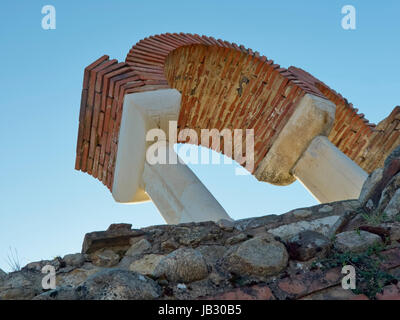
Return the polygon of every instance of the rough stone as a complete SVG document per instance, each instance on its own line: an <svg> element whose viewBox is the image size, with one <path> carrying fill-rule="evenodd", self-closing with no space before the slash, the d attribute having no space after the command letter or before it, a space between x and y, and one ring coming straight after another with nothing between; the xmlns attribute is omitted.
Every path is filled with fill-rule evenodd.
<svg viewBox="0 0 400 320"><path fill-rule="evenodd" d="M388 222L380 225L380 227L381 227L388 231L390 239L390 241L394 242L400 240L400 222L391 222L393 223Z"/></svg>
<svg viewBox="0 0 400 320"><path fill-rule="evenodd" d="M267 230L272 230L282 226L304 221L305 222L311 222L320 219L327 218L331 216L340 216L345 215L349 212L356 212L362 208L357 198L353 200L348 200L329 203L329 205L323 204L305 208L301 208L287 212L287 213L279 215L268 215L260 217L250 218L234 221L235 228L238 230L250 233L250 230L263 227Z"/></svg>
<svg viewBox="0 0 400 320"><path fill-rule="evenodd" d="M205 246L199 246L197 249L203 256L205 260L206 260L208 264L213 264L217 262L218 260L222 259L227 250L228 249L224 246L220 245L209 245Z"/></svg>
<svg viewBox="0 0 400 320"><path fill-rule="evenodd" d="M387 242L387 239L390 238L390 232L386 229L379 226L369 225L362 225L357 229L361 230L378 235L380 236L383 242Z"/></svg>
<svg viewBox="0 0 400 320"><path fill-rule="evenodd" d="M400 189L397 189L397 190L392 197L389 202L385 209L383 211L384 215L390 219L392 219L400 213Z"/></svg>
<svg viewBox="0 0 400 320"><path fill-rule="evenodd" d="M222 229L228 231L233 231L234 229L234 222L226 219L221 219L216 222L216 224Z"/></svg>
<svg viewBox="0 0 400 320"><path fill-rule="evenodd" d="M365 250L369 247L376 244L382 244L381 237L375 234L364 231L348 231L338 234L337 234L334 245L337 250L343 252L353 252L357 253L361 252Z"/></svg>
<svg viewBox="0 0 400 320"><path fill-rule="evenodd" d="M364 183L362 189L360 193L359 199L360 203L364 206L371 197L376 191L379 186L379 184L383 177L383 168L378 168L372 172Z"/></svg>
<svg viewBox="0 0 400 320"><path fill-rule="evenodd" d="M79 285L84 282L87 278L103 269L98 267L97 267L89 263L85 263L82 267L78 268L76 268L68 272L64 273L57 273L56 278L57 287L58 286L71 286L75 287Z"/></svg>
<svg viewBox="0 0 400 320"><path fill-rule="evenodd" d="M317 211L324 213L325 213L333 211L333 207L329 205L325 205Z"/></svg>
<svg viewBox="0 0 400 320"><path fill-rule="evenodd" d="M92 263L96 266L103 267L110 267L114 266L118 263L120 259L119 255L114 252L113 250L109 249L104 249L100 250L95 252L96 253L91 254L91 259Z"/></svg>
<svg viewBox="0 0 400 320"><path fill-rule="evenodd" d="M22 270L18 272L13 272L6 275L0 283L0 300L22 300L31 299L38 294L42 293L42 287L41 283L43 275L41 272L30 270Z"/></svg>
<svg viewBox="0 0 400 320"><path fill-rule="evenodd" d="M80 253L75 253L77 254L69 254L64 256L63 259L63 260L67 266L80 267L85 263L86 257L85 255Z"/></svg>
<svg viewBox="0 0 400 320"><path fill-rule="evenodd" d="M390 165L393 160L400 160L400 145L393 150L385 160L384 163L384 168L386 168Z"/></svg>
<svg viewBox="0 0 400 320"><path fill-rule="evenodd" d="M203 242L209 241L212 242L222 237L221 230L214 222L203 222L201 223L191 224L190 226L186 225L181 225L176 227L174 231L174 237L178 243L182 245L195 247L196 246Z"/></svg>
<svg viewBox="0 0 400 320"><path fill-rule="evenodd" d="M230 252L229 251L224 259L224 263L228 270L236 275L263 276L268 276L276 274L283 270L286 266L288 262L288 254L283 244L275 241L270 241L261 237L257 237L246 241L240 244L236 249Z"/></svg>
<svg viewBox="0 0 400 320"><path fill-rule="evenodd" d="M45 260L37 261L29 263L24 267L21 269L23 270L40 272L44 266L49 265L53 266L56 270L57 271L61 268L65 266L65 262L59 257L54 258L56 259L50 260Z"/></svg>
<svg viewBox="0 0 400 320"><path fill-rule="evenodd" d="M113 224L105 231L92 232L86 234L84 240L82 247L82 253L92 253L100 249L114 247L119 247L126 248L126 251L130 246L130 240L135 237L143 236L145 231L132 229L130 224Z"/></svg>
<svg viewBox="0 0 400 320"><path fill-rule="evenodd" d="M301 221L289 224L283 225L274 229L269 229L268 232L285 240L303 231L315 231L320 233L328 237L335 233L336 229L339 227L338 224L341 225L341 216L329 216L323 218L307 221Z"/></svg>
<svg viewBox="0 0 400 320"><path fill-rule="evenodd" d="M172 251L177 249L180 246L172 239L167 239L167 240L162 242L161 245L161 250L168 253Z"/></svg>
<svg viewBox="0 0 400 320"><path fill-rule="evenodd" d="M155 269L158 265L164 256L164 255L153 254L149 254L140 259L135 261L130 265L129 270L142 274L155 277Z"/></svg>
<svg viewBox="0 0 400 320"><path fill-rule="evenodd" d="M346 225L341 232L348 231L356 230L357 229L361 226L365 224L366 222L362 214L357 214L359 215L355 215Z"/></svg>
<svg viewBox="0 0 400 320"><path fill-rule="evenodd" d="M225 244L230 245L231 245L244 241L248 239L248 235L244 234L245 233L242 233L238 234L229 238L225 241Z"/></svg>
<svg viewBox="0 0 400 320"><path fill-rule="evenodd" d="M43 293L33 298L33 300L77 300L80 298L79 295L74 288L75 287L69 286L62 286L57 288Z"/></svg>
<svg viewBox="0 0 400 320"><path fill-rule="evenodd" d="M141 240L135 243L129 248L125 254L127 256L132 256L139 255L143 253L147 250L151 249L151 245L149 241L145 239L141 239Z"/></svg>
<svg viewBox="0 0 400 320"><path fill-rule="evenodd" d="M393 177L386 186L383 190L377 207L377 212L381 213L385 212L385 214L388 209L390 209L390 215L393 215L393 211L394 209L395 211L397 207L397 213L399 212L398 205L395 204L399 202L399 195L398 191L400 188L400 173L399 173ZM390 202L392 202L392 204L391 208L388 208ZM393 197L395 200L392 201Z"/></svg>
<svg viewBox="0 0 400 320"><path fill-rule="evenodd" d="M310 259L315 257L322 258L328 254L331 244L329 239L323 235L314 231L304 231L290 238L287 243L288 251L291 258L297 260L302 261L306 261Z"/></svg>
<svg viewBox="0 0 400 320"><path fill-rule="evenodd" d="M312 211L311 210L299 209L300 210L295 210L293 211L293 215L298 218L306 218L311 216L312 215Z"/></svg>
<svg viewBox="0 0 400 320"><path fill-rule="evenodd" d="M183 248L174 251L163 258L158 264L154 272L155 276L159 277L163 276L170 281L187 283L203 279L208 276L208 270L206 262L204 258L198 250Z"/></svg>
<svg viewBox="0 0 400 320"><path fill-rule="evenodd" d="M111 232L115 232L115 231L119 232L124 231L131 231L132 225L133 224L119 223L117 224L111 224L106 231Z"/></svg>
<svg viewBox="0 0 400 320"><path fill-rule="evenodd" d="M159 298L161 292L159 285L151 279L137 273L125 270L115 269L109 269L101 271L90 277L80 286L76 288L76 291L79 295L81 299L90 300L147 300Z"/></svg>

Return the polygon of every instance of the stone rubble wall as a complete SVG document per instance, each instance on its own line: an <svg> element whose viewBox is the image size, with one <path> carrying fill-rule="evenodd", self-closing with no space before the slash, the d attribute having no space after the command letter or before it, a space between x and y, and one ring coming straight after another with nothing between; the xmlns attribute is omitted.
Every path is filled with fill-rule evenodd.
<svg viewBox="0 0 400 320"><path fill-rule="evenodd" d="M50 260L29 263L19 271L7 273L0 270L0 299L147 299L341 299L400 299L400 185L400 146L386 160L383 167L371 173L364 185L359 199L342 201L293 210L281 215L270 215L233 221L222 220L217 223L209 222L153 226L141 229L132 229L130 224L113 224L105 231L92 232L85 235L81 253L70 254ZM393 277L390 282L384 281L373 296L341 288L342 275L340 266L323 267L323 261L332 256L361 255L375 246L382 246L379 255L383 260L380 271ZM56 290L42 290L42 267L51 264L56 270Z"/></svg>

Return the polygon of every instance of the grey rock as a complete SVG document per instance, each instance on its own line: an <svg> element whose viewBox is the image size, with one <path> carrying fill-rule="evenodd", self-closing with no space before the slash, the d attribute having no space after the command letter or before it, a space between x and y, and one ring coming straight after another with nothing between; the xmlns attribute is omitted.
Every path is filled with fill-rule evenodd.
<svg viewBox="0 0 400 320"><path fill-rule="evenodd" d="M323 213L327 213L333 211L333 207L329 205L325 205L317 211L319 211L319 212Z"/></svg>
<svg viewBox="0 0 400 320"><path fill-rule="evenodd" d="M173 251L177 249L179 246L174 239L167 239L167 240L162 242L161 245L161 250L168 253Z"/></svg>
<svg viewBox="0 0 400 320"><path fill-rule="evenodd" d="M350 231L358 229L360 226L365 225L366 222L362 214L357 214L359 215L356 215L352 218L349 221L346 225L341 232L348 231Z"/></svg>
<svg viewBox="0 0 400 320"><path fill-rule="evenodd" d="M89 263L85 263L84 265L79 268L74 268L68 272L60 273L62 272L57 272L56 280L57 286L70 286L75 287L79 285L84 282L87 278L96 273L102 270L102 268L92 265L94 264Z"/></svg>
<svg viewBox="0 0 400 320"><path fill-rule="evenodd" d="M145 239L141 239L141 240L135 243L129 248L125 254L127 256L132 256L139 255L150 249L151 249L151 245L149 241Z"/></svg>
<svg viewBox="0 0 400 320"><path fill-rule="evenodd" d="M203 256L205 260L206 260L208 264L215 264L218 260L222 259L227 250L228 249L224 246L220 245L209 245L205 246L199 246L197 249Z"/></svg>
<svg viewBox="0 0 400 320"><path fill-rule="evenodd" d="M277 274L285 268L288 262L288 254L285 247L282 243L274 241L270 241L261 237L257 237L246 241L242 243L236 248L227 253L226 257L224 259L224 264L229 271L238 275L259 276L268 276Z"/></svg>
<svg viewBox="0 0 400 320"><path fill-rule="evenodd" d="M371 246L378 244L382 244L381 237L375 234L364 231L347 231L342 233L337 234L334 245L337 250L341 252L351 252L358 253L362 252L367 249Z"/></svg>
<svg viewBox="0 0 400 320"><path fill-rule="evenodd" d="M156 276L155 271L156 268L162 259L163 259L164 255L153 254L150 254L146 255L140 259L135 261L130 265L129 270L132 271L142 274L155 277Z"/></svg>
<svg viewBox="0 0 400 320"><path fill-rule="evenodd" d="M80 297L78 293L76 291L74 287L70 286L61 286L61 287L45 292L33 298L33 300L78 300Z"/></svg>
<svg viewBox="0 0 400 320"><path fill-rule="evenodd" d="M100 249L107 248L116 247L127 250L131 246L130 242L132 238L138 237L144 235L144 231L141 230L131 229L131 224L113 224L105 231L92 232L86 234L84 240L82 247L82 253L92 253Z"/></svg>
<svg viewBox="0 0 400 320"><path fill-rule="evenodd" d="M389 219L392 219L400 213L400 189L398 189L394 194L386 207L383 212Z"/></svg>
<svg viewBox="0 0 400 320"><path fill-rule="evenodd" d="M47 265L50 265L54 267L56 271L57 271L65 266L65 262L59 257L54 258L56 259L50 260L44 260L28 263L24 268L23 266L22 270L29 271L34 271L41 272L43 267Z"/></svg>
<svg viewBox="0 0 400 320"><path fill-rule="evenodd" d="M390 233L390 241L394 242L400 240L400 222L388 222L380 225L380 227L384 228L386 230Z"/></svg>
<svg viewBox="0 0 400 320"><path fill-rule="evenodd" d="M227 239L225 242L226 245L231 245L236 244L243 241L248 240L248 238L247 234L243 233L241 233Z"/></svg>
<svg viewBox="0 0 400 320"><path fill-rule="evenodd" d="M381 180L383 176L383 168L378 168L372 172L364 183L362 189L360 193L359 199L360 203L364 206L377 189L378 185Z"/></svg>
<svg viewBox="0 0 400 320"><path fill-rule="evenodd" d="M222 232L220 228L213 222L204 222L188 225L180 225L174 228L174 237L179 244L186 246L190 246L194 247L199 245L201 243L209 242L213 242L222 237Z"/></svg>
<svg viewBox="0 0 400 320"><path fill-rule="evenodd" d="M148 300L160 297L161 291L159 285L151 279L137 273L125 270L115 269L110 269L101 271L90 277L80 286L75 289L80 298L86 300Z"/></svg>
<svg viewBox="0 0 400 320"><path fill-rule="evenodd" d="M174 251L163 258L158 264L154 272L155 276L159 277L163 276L170 281L187 283L203 279L208 276L208 270L206 262L204 258L198 250L183 248Z"/></svg>
<svg viewBox="0 0 400 320"><path fill-rule="evenodd" d="M312 211L311 210L299 209L298 210L294 210L293 213L294 216L301 219L309 217L312 215Z"/></svg>
<svg viewBox="0 0 400 320"><path fill-rule="evenodd" d="M331 246L331 243L329 239L323 235L314 231L304 231L290 238L287 243L288 251L291 258L297 260L302 261L306 261L314 257L323 258L328 254Z"/></svg>
<svg viewBox="0 0 400 320"><path fill-rule="evenodd" d="M86 257L84 254L78 253L74 253L76 254L68 254L63 257L63 260L67 266L78 267L80 267L85 263Z"/></svg>
<svg viewBox="0 0 400 320"><path fill-rule="evenodd" d="M23 271L14 272L7 274L0 283L0 300L20 300L31 299L35 296L42 293L42 287L41 282L44 275L40 272L28 270L21 270Z"/></svg>
<svg viewBox="0 0 400 320"><path fill-rule="evenodd" d="M303 221L311 221L329 217L330 216L340 216L349 211L356 211L360 209L361 205L357 198L353 200L347 200L330 203L329 205L323 204L305 208L301 208L279 215L269 215L260 217L243 219L234 221L235 228L241 231L246 231L257 228L263 227L267 230L275 229L281 226Z"/></svg>
<svg viewBox="0 0 400 320"><path fill-rule="evenodd" d="M384 163L384 168L387 168L392 161L396 159L400 159L400 145L393 150L385 160Z"/></svg>
<svg viewBox="0 0 400 320"><path fill-rule="evenodd" d="M115 267L116 268L122 269L129 270L130 265L139 258L137 257L139 256L124 256L120 261Z"/></svg>
<svg viewBox="0 0 400 320"><path fill-rule="evenodd" d="M108 249L103 249L101 250L94 252L96 253L91 254L91 259L92 263L96 266L103 267L110 267L114 266L119 263L120 257L119 255L112 250Z"/></svg>
<svg viewBox="0 0 400 320"><path fill-rule="evenodd" d="M234 223L235 228L241 231L265 226L266 228L270 227L274 227L277 225L282 224L282 219L283 221L282 215L278 215L272 214L273 215L268 215L260 217L254 218L249 218L237 220Z"/></svg>
<svg viewBox="0 0 400 320"><path fill-rule="evenodd" d="M391 200L400 187L400 173L398 173L391 179L382 192L377 208L377 212L380 213L384 213ZM395 206L391 208L395 208Z"/></svg>
<svg viewBox="0 0 400 320"><path fill-rule="evenodd" d="M216 223L220 228L226 231L233 231L234 229L234 222L230 220L225 219L221 219L216 222Z"/></svg>
<svg viewBox="0 0 400 320"><path fill-rule="evenodd" d="M286 240L295 235L301 232L309 230L318 232L328 237L335 233L336 231L343 222L340 216L329 216L325 217L308 221L300 221L289 224L283 225L273 229L268 230L268 232L274 235L279 237L284 240Z"/></svg>

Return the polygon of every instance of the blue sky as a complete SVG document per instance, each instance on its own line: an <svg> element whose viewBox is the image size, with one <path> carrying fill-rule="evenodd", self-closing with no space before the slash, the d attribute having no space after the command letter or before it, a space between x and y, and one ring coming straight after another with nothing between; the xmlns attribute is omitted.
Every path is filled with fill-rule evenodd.
<svg viewBox="0 0 400 320"><path fill-rule="evenodd" d="M0 168L0 269L9 270L6 259L10 247L17 250L22 264L80 251L85 232L105 229L112 223L126 222L138 227L164 223L153 203L134 205L117 204L104 186L92 177L74 170L74 163L83 68L104 54L123 61L130 47L146 36L167 32L188 32L208 35L244 45L265 55L285 67L292 65L303 68L322 80L351 101L372 122L381 121L400 101L400 40L400 3L396 1L280 1L226 1L158 1L92 0L70 1L2 0L0 14L0 100L1 114L0 137L1 145ZM275 213L280 214L293 208L313 205L317 203L298 182L288 187L278 187L256 181L252 176L234 176L234 165L197 165L191 167L234 219ZM357 9L357 30L344 30L341 26L341 8L349 3ZM56 30L41 29L42 7L48 4L56 6Z"/></svg>

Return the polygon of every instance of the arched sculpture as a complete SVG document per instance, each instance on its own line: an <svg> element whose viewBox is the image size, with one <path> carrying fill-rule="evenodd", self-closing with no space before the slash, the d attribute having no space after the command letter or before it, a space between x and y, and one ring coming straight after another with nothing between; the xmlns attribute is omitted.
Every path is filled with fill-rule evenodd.
<svg viewBox="0 0 400 320"><path fill-rule="evenodd" d="M396 107L390 116L377 126L370 124L342 97L326 85L303 70L293 67L285 69L250 49L210 37L179 33L153 36L140 41L131 49L123 63L103 56L85 68L79 123L76 164L75 168L90 174L104 183L111 191L117 202L140 202L152 199L168 223L229 219L225 211L188 167L179 162L165 165L149 164L144 157L151 144L145 140L146 134L151 129L163 129L168 135L170 122L176 121L178 129L192 129L200 134L200 129L254 129L254 156L251 167L246 162L240 163L259 180L279 185L287 185L298 179L321 202L357 198L367 174L381 165L383 160L400 141L399 120L400 108ZM176 157L167 142L164 147L169 156ZM219 152L224 152L224 147L210 145Z"/></svg>

